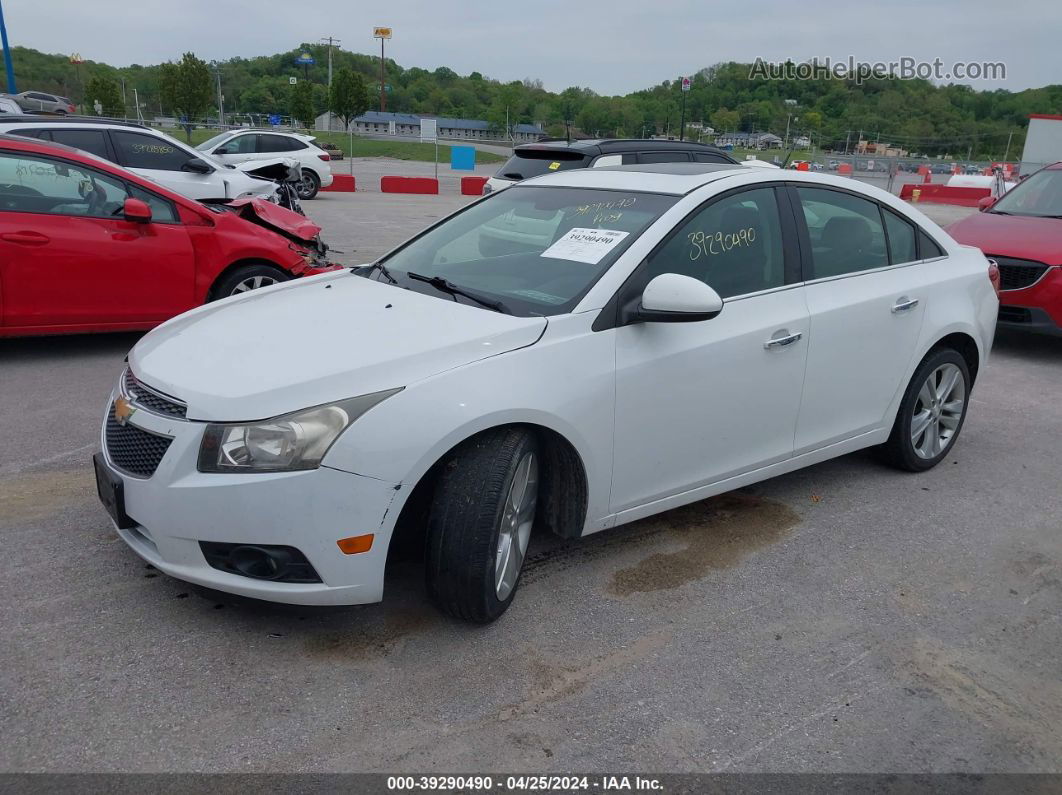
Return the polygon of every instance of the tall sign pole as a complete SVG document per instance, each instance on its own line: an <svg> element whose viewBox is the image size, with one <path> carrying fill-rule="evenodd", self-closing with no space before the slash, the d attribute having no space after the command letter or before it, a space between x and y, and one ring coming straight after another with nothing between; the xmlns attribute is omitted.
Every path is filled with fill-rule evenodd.
<svg viewBox="0 0 1062 795"><path fill-rule="evenodd" d="M12 94L17 93L14 69L3 15L2 0L0 0L0 38L3 48L7 82L7 93Z"/></svg>
<svg viewBox="0 0 1062 795"><path fill-rule="evenodd" d="M385 40L392 38L392 28L388 27L374 27L374 38L379 38L381 43L380 74L380 111L385 113L386 109L385 59L384 50Z"/></svg>
<svg viewBox="0 0 1062 795"><path fill-rule="evenodd" d="M680 129L680 141L684 141L686 104L686 98L691 86L690 78L684 76L681 81L681 93L682 97Z"/></svg>

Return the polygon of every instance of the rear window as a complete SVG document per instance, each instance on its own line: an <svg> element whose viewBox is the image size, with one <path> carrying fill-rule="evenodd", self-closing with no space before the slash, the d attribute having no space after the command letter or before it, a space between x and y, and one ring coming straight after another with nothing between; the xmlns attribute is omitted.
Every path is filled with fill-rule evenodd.
<svg viewBox="0 0 1062 795"><path fill-rule="evenodd" d="M590 157L580 153L556 149L543 149L539 150L518 150L497 173L499 177L516 180L527 179L532 177L564 170L583 168L589 164Z"/></svg>

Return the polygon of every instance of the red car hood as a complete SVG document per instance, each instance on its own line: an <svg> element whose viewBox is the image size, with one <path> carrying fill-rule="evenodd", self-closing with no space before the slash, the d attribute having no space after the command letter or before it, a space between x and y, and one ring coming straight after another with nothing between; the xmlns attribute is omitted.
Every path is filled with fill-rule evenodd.
<svg viewBox="0 0 1062 795"><path fill-rule="evenodd" d="M959 243L978 247L987 255L994 255L1039 261L1049 265L1062 265L1062 219L1040 218L1021 216L1010 216L988 212L979 212L948 226L947 231Z"/></svg>
<svg viewBox="0 0 1062 795"><path fill-rule="evenodd" d="M306 242L311 242L321 233L321 227L315 224L304 216L268 201L252 197L247 197L233 200L226 203L231 207L236 208L239 213L245 217L247 213L252 213L258 218L260 223L274 228L286 236L293 237Z"/></svg>

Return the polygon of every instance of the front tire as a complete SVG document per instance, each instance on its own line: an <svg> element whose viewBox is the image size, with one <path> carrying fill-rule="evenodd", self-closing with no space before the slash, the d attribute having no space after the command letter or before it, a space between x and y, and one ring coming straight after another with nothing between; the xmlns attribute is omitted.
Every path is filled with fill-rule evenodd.
<svg viewBox="0 0 1062 795"><path fill-rule="evenodd" d="M300 200L310 200L316 197L320 189L321 183L320 179L314 172L307 170L303 170L301 179L296 185L296 192Z"/></svg>
<svg viewBox="0 0 1062 795"><path fill-rule="evenodd" d="M968 367L963 357L953 349L940 349L927 355L915 373L905 392L889 440L879 448L885 460L898 468L915 472L925 471L937 465L950 451L962 428L968 407L971 381Z"/></svg>
<svg viewBox="0 0 1062 795"><path fill-rule="evenodd" d="M534 435L520 428L509 427L483 433L458 446L443 466L429 512L426 578L429 595L439 608L453 616L476 623L488 623L498 618L509 607L516 593L534 519L538 495L538 447Z"/></svg>
<svg viewBox="0 0 1062 795"><path fill-rule="evenodd" d="M264 264L242 266L233 270L217 283L211 293L211 300L216 300L286 281L291 278L290 274L274 266Z"/></svg>

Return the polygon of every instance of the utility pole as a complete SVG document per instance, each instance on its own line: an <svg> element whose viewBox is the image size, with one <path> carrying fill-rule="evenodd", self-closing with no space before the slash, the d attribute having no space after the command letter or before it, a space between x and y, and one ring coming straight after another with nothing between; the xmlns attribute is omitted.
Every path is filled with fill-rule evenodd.
<svg viewBox="0 0 1062 795"><path fill-rule="evenodd" d="M332 51L333 45L337 45L341 44L341 40L330 37L321 37L320 43L328 45L328 86L332 86L333 70L333 66Z"/></svg>
<svg viewBox="0 0 1062 795"><path fill-rule="evenodd" d="M851 131L846 129L846 140L844 154L847 155L849 149L850 135Z"/></svg>
<svg viewBox="0 0 1062 795"><path fill-rule="evenodd" d="M224 112L223 97L221 85L221 81L220 64L219 65L216 72L217 82L217 93L219 108L219 125L223 127L224 125Z"/></svg>
<svg viewBox="0 0 1062 795"><path fill-rule="evenodd" d="M0 0L0 42L3 48L7 82L7 93L12 94L16 94L17 90L14 70L3 13L2 0Z"/></svg>
<svg viewBox="0 0 1062 795"><path fill-rule="evenodd" d="M1009 149L1010 149L1013 132L1008 133L1008 140L1003 161L1005 164L1009 155Z"/></svg>

